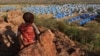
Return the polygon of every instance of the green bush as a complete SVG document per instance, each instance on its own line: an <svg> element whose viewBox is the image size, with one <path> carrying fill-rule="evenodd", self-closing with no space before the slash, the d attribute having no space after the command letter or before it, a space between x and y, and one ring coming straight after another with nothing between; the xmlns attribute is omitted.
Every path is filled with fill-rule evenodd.
<svg viewBox="0 0 100 56"><path fill-rule="evenodd" d="M66 31L70 26L64 22L62 21L58 21L57 24L57 29L60 31L65 33Z"/></svg>
<svg viewBox="0 0 100 56"><path fill-rule="evenodd" d="M92 39L89 43L89 50L95 50L93 51L98 50L100 50L100 25L99 27L100 23L97 23L96 21L92 21L94 22L91 22L85 25L85 27L89 28L88 32L89 31L90 34L91 32L90 38ZM90 40L90 39L89 38L89 40Z"/></svg>
<svg viewBox="0 0 100 56"><path fill-rule="evenodd" d="M77 39L79 32L79 30L77 28L73 27L70 28L66 30L66 34L72 39L74 40L78 40L78 37Z"/></svg>

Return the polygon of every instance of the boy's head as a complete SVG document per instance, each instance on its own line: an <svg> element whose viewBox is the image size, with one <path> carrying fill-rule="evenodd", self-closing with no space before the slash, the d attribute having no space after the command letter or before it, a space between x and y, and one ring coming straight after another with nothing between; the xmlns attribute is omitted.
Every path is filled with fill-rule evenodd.
<svg viewBox="0 0 100 56"><path fill-rule="evenodd" d="M26 24L27 23L33 23L34 19L34 15L32 13L28 12L26 12L25 14L24 12L23 18Z"/></svg>

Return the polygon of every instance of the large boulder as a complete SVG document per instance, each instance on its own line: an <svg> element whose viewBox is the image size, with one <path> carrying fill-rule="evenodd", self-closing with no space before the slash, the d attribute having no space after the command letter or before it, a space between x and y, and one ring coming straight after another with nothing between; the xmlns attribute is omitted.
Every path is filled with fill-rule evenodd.
<svg viewBox="0 0 100 56"><path fill-rule="evenodd" d="M40 42L43 53L43 56L56 56L56 52L57 54L55 43L53 42L55 37L55 35L49 30L46 31L42 34L40 36Z"/></svg>
<svg viewBox="0 0 100 56"><path fill-rule="evenodd" d="M55 38L53 33L49 30L47 30L43 32L39 37L40 38L37 43L37 45L36 43L37 48L33 48L35 47L31 45L25 48L19 52L18 56L56 56L57 51L56 53L56 47L54 43L53 42L54 38Z"/></svg>
<svg viewBox="0 0 100 56"><path fill-rule="evenodd" d="M26 48L21 51L20 50L19 56L23 56L22 55L26 56L26 54L30 56L70 56L68 55L73 56L78 56L82 55L82 52L80 47L73 41L68 38L69 37L65 35L57 30L50 30L45 28L45 29L42 27L39 28L42 33L40 35L38 40L37 47L32 53L30 51L26 51L25 52ZM37 53L38 53L38 55L34 54ZM32 49L30 48L32 47L28 48L28 49ZM30 53L27 53L28 52Z"/></svg>
<svg viewBox="0 0 100 56"><path fill-rule="evenodd" d="M7 14L7 18L8 24L9 22L11 26L13 31L16 33L17 31L18 26L22 23L24 22L23 17L22 19L23 14L21 10L10 10L12 11L8 11Z"/></svg>
<svg viewBox="0 0 100 56"><path fill-rule="evenodd" d="M23 16L23 12L22 14L21 10L10 10L12 11L8 11L7 16L8 16L7 20L10 24L11 23L16 26L17 25L19 25L24 22L22 16Z"/></svg>

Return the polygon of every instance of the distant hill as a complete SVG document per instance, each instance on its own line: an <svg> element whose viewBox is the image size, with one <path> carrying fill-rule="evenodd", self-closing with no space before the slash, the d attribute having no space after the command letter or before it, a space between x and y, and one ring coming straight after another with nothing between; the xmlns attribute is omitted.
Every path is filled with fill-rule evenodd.
<svg viewBox="0 0 100 56"><path fill-rule="evenodd" d="M72 3L79 3L77 4L81 3L85 3L96 4L100 4L100 0L0 0L0 4L27 4L25 3L30 4L59 4Z"/></svg>

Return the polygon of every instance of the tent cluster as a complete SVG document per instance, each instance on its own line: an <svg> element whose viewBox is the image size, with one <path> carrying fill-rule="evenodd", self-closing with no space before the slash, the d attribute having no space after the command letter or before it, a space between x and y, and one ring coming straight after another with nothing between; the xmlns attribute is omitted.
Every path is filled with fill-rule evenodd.
<svg viewBox="0 0 100 56"><path fill-rule="evenodd" d="M72 11L67 9L68 8L65 8L62 6L55 5L57 6L53 5L50 5L52 6L41 6L43 7L39 6L35 6L25 7L24 6L23 11L33 12L31 13L36 14L53 14L55 18L62 18L70 14L72 14Z"/></svg>
<svg viewBox="0 0 100 56"><path fill-rule="evenodd" d="M83 25L92 20L96 19L97 14L96 16L96 14L92 15L86 14L82 14L82 15L72 18L68 20L66 20L70 23L74 22L78 20L79 20L78 24L81 25Z"/></svg>
<svg viewBox="0 0 100 56"><path fill-rule="evenodd" d="M17 8L14 6L2 6L4 7L0 7L0 12L6 12L10 10L15 10Z"/></svg>
<svg viewBox="0 0 100 56"><path fill-rule="evenodd" d="M74 12L82 13L84 10L86 13L90 12L86 10L89 8L93 8L94 12L93 10L93 13L97 11L95 10L99 8L100 10L100 5L98 4L65 4L63 5L45 5L47 6L43 5L30 5L24 6L20 9L25 12L30 12L36 14L53 14L55 18L63 18L63 17L72 15ZM2 7L0 7L0 11L5 11L17 9L17 8L13 6L7 6L9 5Z"/></svg>
<svg viewBox="0 0 100 56"><path fill-rule="evenodd" d="M57 19L62 18L66 16L72 15L72 13L71 13L61 12L63 13L58 13L53 16Z"/></svg>
<svg viewBox="0 0 100 56"><path fill-rule="evenodd" d="M63 18L63 17L71 15L75 12L82 13L84 10L86 13L90 12L86 10L89 8L93 8L94 11L91 12L95 13L96 11L95 10L99 8L100 8L100 5L98 4L67 4L63 5L54 5L40 6L36 6L34 5L23 7L23 9L21 10L31 12L35 14L53 14L55 18Z"/></svg>
<svg viewBox="0 0 100 56"><path fill-rule="evenodd" d="M79 25L83 25L92 20L96 19L96 16L98 15L92 15L88 17L87 17L79 22Z"/></svg>
<svg viewBox="0 0 100 56"><path fill-rule="evenodd" d="M67 21L70 22L70 23L75 21L81 19L80 16L79 16L72 18Z"/></svg>

